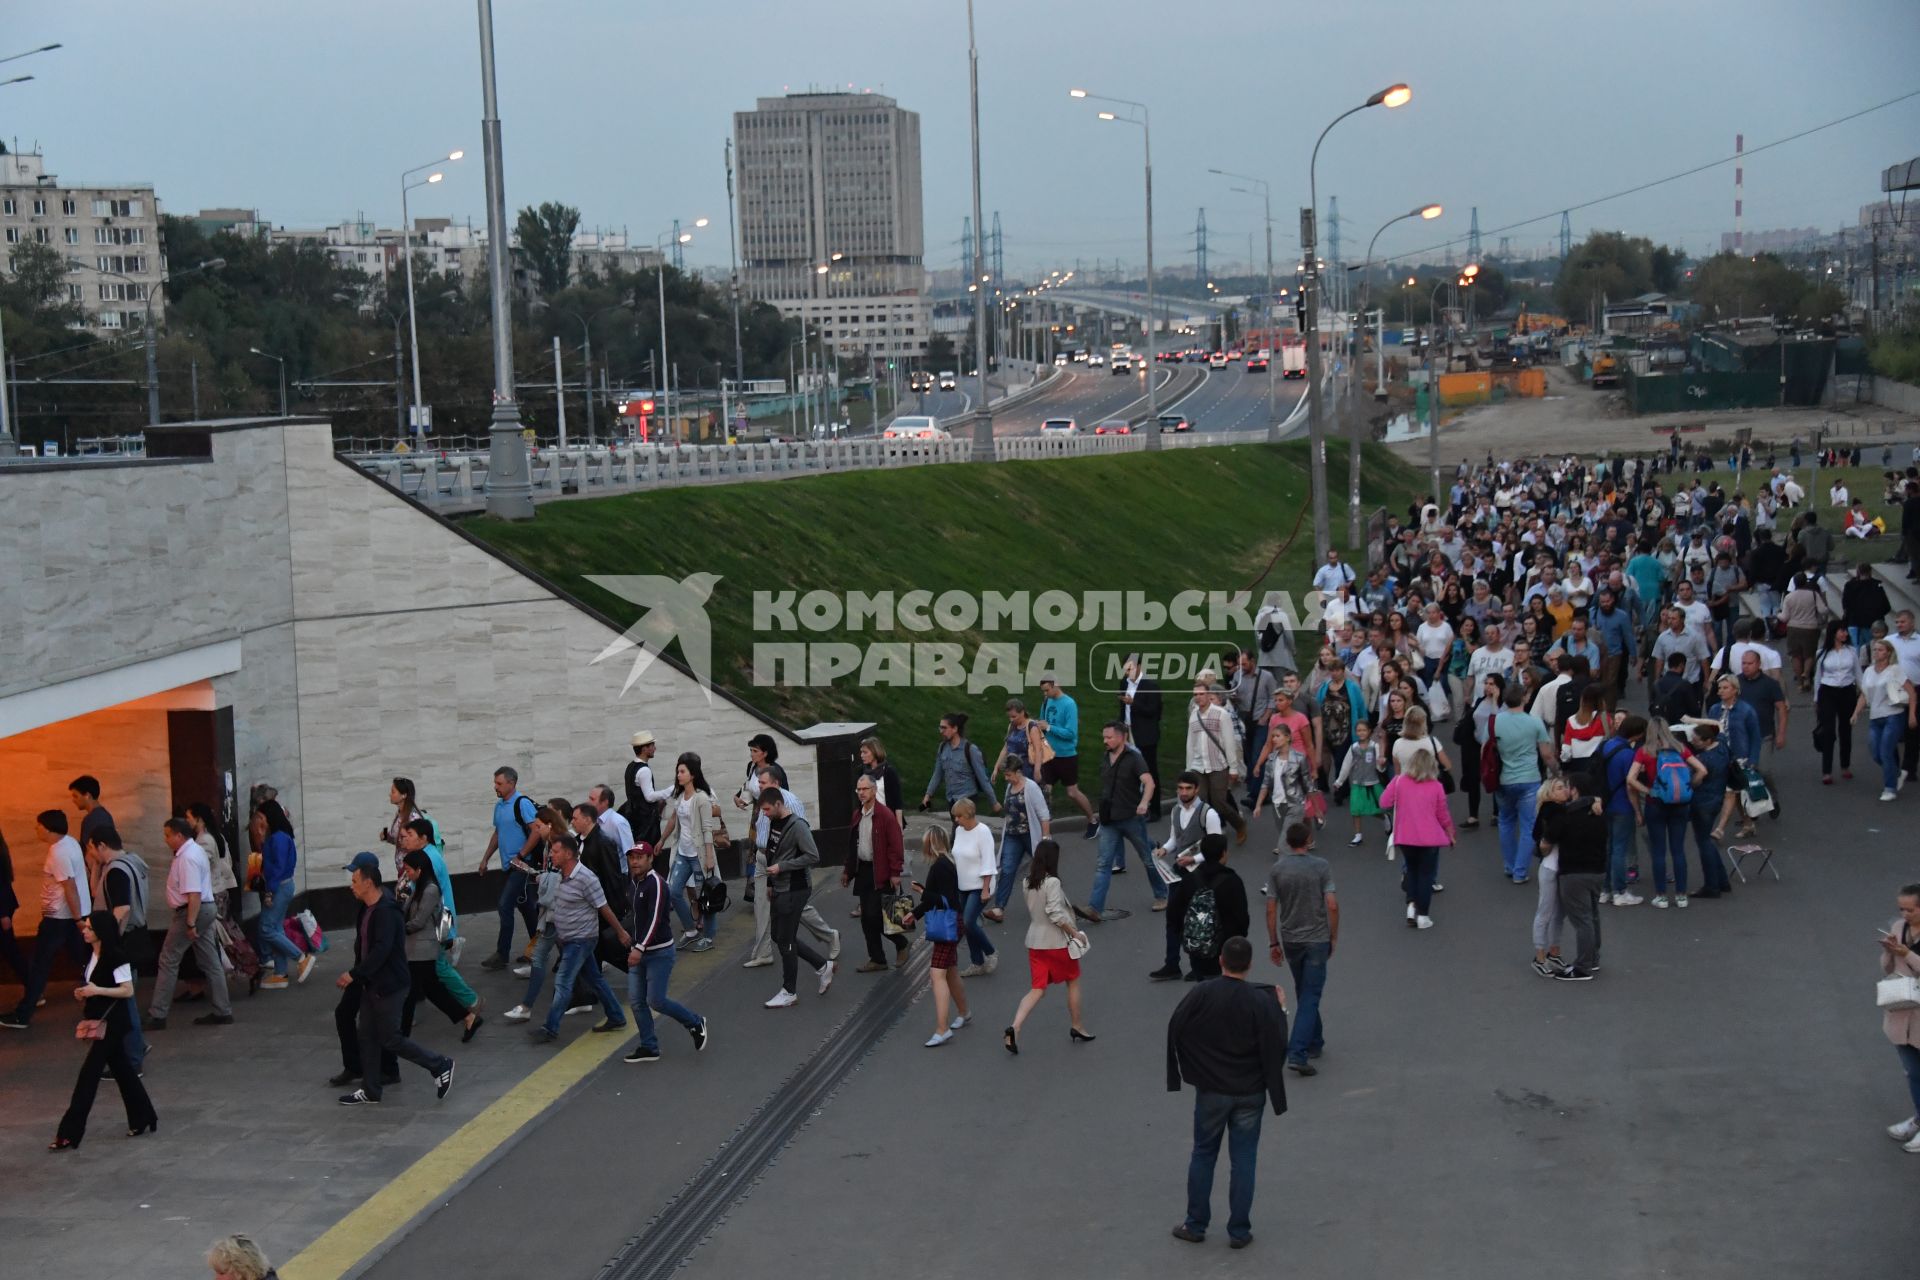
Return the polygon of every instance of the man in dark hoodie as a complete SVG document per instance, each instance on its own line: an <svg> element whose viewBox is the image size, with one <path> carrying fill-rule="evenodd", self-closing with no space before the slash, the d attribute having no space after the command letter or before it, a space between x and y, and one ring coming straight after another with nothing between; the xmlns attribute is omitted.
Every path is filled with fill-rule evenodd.
<svg viewBox="0 0 1920 1280"><path fill-rule="evenodd" d="M454 1059L426 1050L400 1033L399 1026L410 979L405 952L405 925L402 912L391 890L383 886L379 861L372 853L360 853L350 862L352 894L362 907L355 947L356 961L351 970L338 976L337 985L344 990L357 983L362 991L358 1013L359 1055L361 1064L371 1064L360 1088L337 1099L344 1106L379 1104L382 1098L382 1075L370 1069L387 1053L421 1066L435 1079L437 1098L445 1098L454 1075Z"/></svg>
<svg viewBox="0 0 1920 1280"><path fill-rule="evenodd" d="M1582 781L1568 776L1568 797L1562 805L1546 812L1540 835L1559 849L1558 893L1562 914L1575 933L1577 955L1571 967L1556 970L1552 976L1561 981L1590 981L1599 970L1600 926L1597 908L1609 861L1609 826L1600 797L1582 794Z"/></svg>
<svg viewBox="0 0 1920 1280"><path fill-rule="evenodd" d="M1170 890L1169 918L1181 921L1182 943L1190 961L1186 981L1195 982L1220 975L1219 950L1225 938L1246 936L1251 925L1245 885L1237 873L1226 866L1229 843L1223 832L1203 836L1199 843L1200 860Z"/></svg>

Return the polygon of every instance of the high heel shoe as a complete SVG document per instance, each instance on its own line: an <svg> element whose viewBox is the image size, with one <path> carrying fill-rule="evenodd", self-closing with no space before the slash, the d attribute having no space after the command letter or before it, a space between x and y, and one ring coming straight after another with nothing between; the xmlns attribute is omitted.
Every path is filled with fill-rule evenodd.
<svg viewBox="0 0 1920 1280"><path fill-rule="evenodd" d="M49 1143L47 1148L48 1152L62 1152L76 1150L80 1147L80 1140L70 1140L63 1138L56 1138L53 1142Z"/></svg>
<svg viewBox="0 0 1920 1280"><path fill-rule="evenodd" d="M158 1121L157 1116L142 1126L129 1128L128 1133L129 1138L136 1138L149 1133L157 1132Z"/></svg>
<svg viewBox="0 0 1920 1280"><path fill-rule="evenodd" d="M1083 1032L1076 1028L1070 1028L1070 1037L1073 1042L1092 1042L1097 1038L1094 1035Z"/></svg>
<svg viewBox="0 0 1920 1280"><path fill-rule="evenodd" d="M1010 1025L1003 1031L1003 1044L1009 1053L1017 1056L1019 1052L1016 1030Z"/></svg>

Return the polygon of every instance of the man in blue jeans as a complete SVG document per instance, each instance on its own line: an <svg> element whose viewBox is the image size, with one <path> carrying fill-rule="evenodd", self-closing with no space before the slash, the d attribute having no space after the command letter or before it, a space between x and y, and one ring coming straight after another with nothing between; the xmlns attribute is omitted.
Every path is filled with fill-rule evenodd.
<svg viewBox="0 0 1920 1280"><path fill-rule="evenodd" d="M597 1033L608 1033L626 1028L626 1015L607 984L594 957L602 922L613 929L622 947L632 948L633 938L611 910L598 879L579 863L578 842L570 832L553 835L548 848L559 876L550 909L551 921L562 953L555 981L555 996L544 1024L530 1034L540 1044L556 1041L560 1020L570 1002L561 995L572 991L576 980L586 981L606 1012L606 1018L592 1029Z"/></svg>
<svg viewBox="0 0 1920 1280"><path fill-rule="evenodd" d="M1101 788L1098 811L1098 859L1095 879L1085 918L1095 922L1102 920L1113 868L1124 853L1123 841L1132 844L1144 866L1149 856L1145 816L1150 806L1155 781L1147 774L1143 755L1129 746L1125 724L1114 720L1102 728L1104 752L1101 758ZM1148 875L1156 912L1165 910L1168 888L1157 875ZM1115 919L1126 914L1115 911Z"/></svg>
<svg viewBox="0 0 1920 1280"><path fill-rule="evenodd" d="M1605 797L1604 810L1608 828L1609 850L1608 875L1598 899L1601 905L1630 906L1641 904L1645 900L1629 890L1629 867L1634 861L1634 839L1639 820L1626 784L1636 752L1646 733L1647 723L1644 717L1628 714L1595 752L1596 767L1604 776L1594 778L1591 786Z"/></svg>
<svg viewBox="0 0 1920 1280"><path fill-rule="evenodd" d="M1310 1060L1319 1058L1324 1050L1324 1026L1319 1012L1329 959L1337 941L1339 912L1333 877L1327 861L1307 851L1311 835L1305 823L1292 823L1285 833L1287 852L1277 857L1268 877L1267 925L1272 962L1288 964L1296 987L1297 1013L1287 1050L1286 1066L1303 1076L1318 1074Z"/></svg>
<svg viewBox="0 0 1920 1280"><path fill-rule="evenodd" d="M628 998L639 1032L639 1042L622 1060L631 1064L659 1061L660 1053L653 1015L656 1011L676 1020L689 1031L696 1051L704 1050L708 1041L708 1020L669 998L668 983L677 957L666 884L653 869L655 854L652 846L642 842L627 851L630 908L626 924L630 936L628 960Z"/></svg>
<svg viewBox="0 0 1920 1280"><path fill-rule="evenodd" d="M1169 1092L1179 1092L1183 1080L1195 1088L1194 1139L1187 1177L1187 1206L1183 1222L1171 1230L1175 1238L1194 1244L1203 1243L1211 1218L1210 1197L1222 1136L1228 1141L1230 1175L1227 1229L1232 1249L1244 1248L1252 1242L1250 1217L1263 1108L1270 1100L1275 1115L1286 1112L1283 1064L1287 1035L1283 994L1273 986L1246 981L1252 962L1252 946L1245 937L1232 937L1223 942L1220 958L1223 975L1196 984L1177 1007L1168 1024L1167 1075Z"/></svg>
<svg viewBox="0 0 1920 1280"><path fill-rule="evenodd" d="M477 870L484 875L497 850L508 873L499 901L500 928L495 953L482 962L483 969L498 970L507 966L513 936L515 911L520 912L531 941L536 929L538 902L532 884L540 869L531 862L538 839L532 828L538 810L531 799L517 791L518 775L514 767L504 766L495 771L492 782L496 797L492 820L493 831Z"/></svg>
<svg viewBox="0 0 1920 1280"><path fill-rule="evenodd" d="M1552 767L1557 759L1551 736L1540 720L1522 710L1527 695L1517 679L1504 690L1502 710L1493 718L1492 732L1498 747L1500 763L1496 806L1504 869L1516 886L1527 883L1532 863L1531 833L1535 815L1535 800L1543 777L1542 766Z"/></svg>

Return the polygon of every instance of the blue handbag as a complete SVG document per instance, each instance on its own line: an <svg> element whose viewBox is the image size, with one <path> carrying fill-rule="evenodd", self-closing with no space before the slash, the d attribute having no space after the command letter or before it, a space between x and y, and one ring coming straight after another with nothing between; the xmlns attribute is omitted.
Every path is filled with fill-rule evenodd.
<svg viewBox="0 0 1920 1280"><path fill-rule="evenodd" d="M928 941L935 943L957 943L960 935L958 914L953 908L937 908L928 911L923 918Z"/></svg>

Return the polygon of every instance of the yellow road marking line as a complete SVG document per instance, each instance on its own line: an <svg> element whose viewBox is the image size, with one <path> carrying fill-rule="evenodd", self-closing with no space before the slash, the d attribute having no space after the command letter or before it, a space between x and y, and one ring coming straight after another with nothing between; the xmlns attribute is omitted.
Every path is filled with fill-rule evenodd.
<svg viewBox="0 0 1920 1280"><path fill-rule="evenodd" d="M627 1044L628 1034L598 1036L584 1033L411 1165L276 1270L283 1280L341 1280L423 1211L450 1192L454 1186L551 1105ZM691 982L701 981L718 963L725 946L718 943L706 953L684 953L676 959L675 973L687 972ZM745 915L751 929L751 907Z"/></svg>

